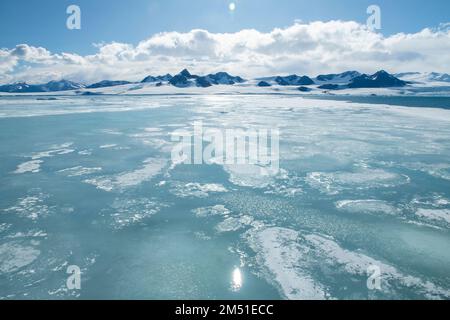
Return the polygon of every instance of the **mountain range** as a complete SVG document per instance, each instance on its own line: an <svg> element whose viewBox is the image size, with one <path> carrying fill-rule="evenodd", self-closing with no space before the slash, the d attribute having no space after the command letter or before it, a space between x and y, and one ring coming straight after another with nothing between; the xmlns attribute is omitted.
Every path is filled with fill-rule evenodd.
<svg viewBox="0 0 450 320"><path fill-rule="evenodd" d="M400 73L396 74L393 75L397 77L408 81L416 83L433 82L450 82L450 75L445 73L430 72L430 73L408 72L404 73Z"/></svg>
<svg viewBox="0 0 450 320"><path fill-rule="evenodd" d="M401 80L385 71L381 70L371 75L364 74L360 74L357 72L347 72L342 74L336 75L320 76L323 82L326 78L328 83L322 84L317 88L327 90L331 90L362 88L383 88L402 87L406 86L408 82Z"/></svg>
<svg viewBox="0 0 450 320"><path fill-rule="evenodd" d="M28 93L51 92L64 91L71 90L75 90L84 88L85 86L79 83L74 82L66 80L62 80L58 81L51 81L45 84L31 85L24 82L19 82L17 83L0 86L0 92L19 93Z"/></svg>
<svg viewBox="0 0 450 320"><path fill-rule="evenodd" d="M301 86L297 89L304 92L311 91L312 87L323 90L336 90L362 88L384 88L403 87L412 84L432 82L450 82L450 75L443 73L425 73L409 72L405 73L391 74L383 70L377 72L371 75L363 74L357 71L348 71L337 74L327 74L319 75L314 78L304 75L275 76L255 79L254 82L246 80L239 76L233 76L225 72L219 72L202 76L191 74L186 68L179 73L173 76L170 74L154 76L150 75L144 78L140 83L157 86L172 86L180 88L193 87L197 87L204 88L216 85L234 85L248 82L260 87L283 86ZM34 93L53 92L86 89L94 89L135 84L135 82L123 81L105 80L88 85L83 84L63 79L59 81L51 81L45 84L28 84L24 82L2 85L0 87L0 92L15 93Z"/></svg>

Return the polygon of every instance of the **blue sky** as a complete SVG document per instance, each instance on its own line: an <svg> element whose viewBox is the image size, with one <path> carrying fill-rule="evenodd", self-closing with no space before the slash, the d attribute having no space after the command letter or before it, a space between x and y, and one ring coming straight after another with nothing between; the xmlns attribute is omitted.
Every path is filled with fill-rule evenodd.
<svg viewBox="0 0 450 320"><path fill-rule="evenodd" d="M139 81L146 76L178 72L185 67L198 74L223 71L249 78L270 75L335 73L350 70L370 73L383 69L389 72L450 72L450 0L444 0L258 0L73 0L0 0L0 83L23 81L36 83L63 78L76 81L91 82L107 79ZM66 26L68 5L77 4L81 9L81 30L69 30ZM366 25L368 5L378 5L381 10L381 30L372 30ZM235 11L229 9L230 3L235 3Z"/></svg>
<svg viewBox="0 0 450 320"><path fill-rule="evenodd" d="M186 32L195 28L201 28L213 32L234 32L248 28L253 28L266 33L276 27L285 27L291 25L296 19L304 22L336 20L350 20L364 23L367 18L366 9L370 4L378 4L382 10L382 34L389 35L400 32L414 33L426 27L435 27L441 23L450 21L450 1L446 0L421 1L417 0L241 0L230 1L226 0L109 0L47 0L31 1L17 0L13 1L1 0L0 5L0 29L2 33L0 40L0 48L11 48L20 43L44 47L53 52L67 51L82 54L89 54L95 52L94 43L117 41L135 44L157 32L168 31ZM82 30L68 31L65 26L67 15L65 11L69 4L78 4L82 11ZM232 14L228 8L229 2L235 2L236 8Z"/></svg>

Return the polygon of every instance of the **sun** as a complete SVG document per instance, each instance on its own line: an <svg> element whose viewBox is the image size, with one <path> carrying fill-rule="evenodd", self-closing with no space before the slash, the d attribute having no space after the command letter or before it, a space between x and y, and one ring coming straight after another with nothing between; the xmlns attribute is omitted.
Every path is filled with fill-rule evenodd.
<svg viewBox="0 0 450 320"><path fill-rule="evenodd" d="M234 2L233 2L229 4L229 10L233 12L234 10L235 12L236 6Z"/></svg>

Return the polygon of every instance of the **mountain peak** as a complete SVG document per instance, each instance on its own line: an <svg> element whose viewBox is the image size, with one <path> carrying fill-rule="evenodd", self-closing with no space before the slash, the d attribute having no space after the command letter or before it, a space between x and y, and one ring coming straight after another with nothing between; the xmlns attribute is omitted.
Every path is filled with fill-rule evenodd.
<svg viewBox="0 0 450 320"><path fill-rule="evenodd" d="M310 85L315 84L313 80L307 76L299 76L295 74L283 77L282 76L278 76L275 78L275 82L279 85L283 86L294 85Z"/></svg>
<svg viewBox="0 0 450 320"><path fill-rule="evenodd" d="M353 79L348 86L350 88L376 88L397 87L402 87L408 84L404 81L403 81L383 70L381 70L371 75L367 75L363 74Z"/></svg>
<svg viewBox="0 0 450 320"><path fill-rule="evenodd" d="M55 80L51 81L46 84L41 86L42 90L45 91L63 91L83 88L86 87L82 84L67 80L63 79L59 80L59 81Z"/></svg>
<svg viewBox="0 0 450 320"><path fill-rule="evenodd" d="M180 75L181 75L188 78L191 77L191 74L186 68L182 70L179 74Z"/></svg>

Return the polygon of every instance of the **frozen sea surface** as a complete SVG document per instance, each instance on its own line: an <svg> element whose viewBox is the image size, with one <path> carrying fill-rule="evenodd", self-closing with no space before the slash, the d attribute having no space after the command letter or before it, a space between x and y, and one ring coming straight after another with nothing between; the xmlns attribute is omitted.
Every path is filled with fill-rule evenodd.
<svg viewBox="0 0 450 320"><path fill-rule="evenodd" d="M296 96L270 95L175 95L171 96L137 96L59 97L55 100L38 100L34 97L2 97L0 104L0 299L94 299L98 298L183 299L450 299L450 110L427 107L426 97L421 97L420 108L409 106L407 98L403 107L375 103L308 99ZM280 169L278 173L261 175L258 167L213 164L191 165L171 163L171 133L178 129L190 130L194 122L201 120L206 128L278 128L280 133ZM72 265L81 268L81 290L70 290L66 285L67 267ZM374 266L380 269L380 287L373 290L366 285Z"/></svg>

